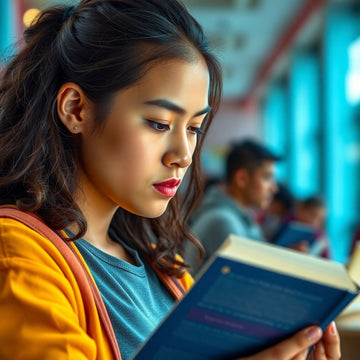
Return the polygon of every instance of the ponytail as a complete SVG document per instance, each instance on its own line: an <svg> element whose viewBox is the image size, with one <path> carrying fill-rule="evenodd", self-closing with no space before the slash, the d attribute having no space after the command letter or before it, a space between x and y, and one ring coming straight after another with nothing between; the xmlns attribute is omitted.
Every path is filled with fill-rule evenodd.
<svg viewBox="0 0 360 360"><path fill-rule="evenodd" d="M79 225L79 236L83 235L86 229L85 221L73 198L73 194L76 186L74 176L76 169L76 164L73 156L67 156L73 151L73 145L69 135L58 118L56 111L56 98L57 92L62 83L62 77L56 43L58 35L63 25L63 18L66 7L56 7L43 12L32 26L25 30L24 37L25 42L20 52L8 66L1 80L0 87L0 147L0 203L14 203L21 209L25 211L35 211L54 229L59 230L64 228L75 220ZM53 196L56 190L57 196Z"/></svg>

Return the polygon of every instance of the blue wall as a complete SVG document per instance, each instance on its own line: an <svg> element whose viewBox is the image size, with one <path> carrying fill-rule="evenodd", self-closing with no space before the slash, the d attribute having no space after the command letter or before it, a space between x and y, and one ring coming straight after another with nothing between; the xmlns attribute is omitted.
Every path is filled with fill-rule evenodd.
<svg viewBox="0 0 360 360"><path fill-rule="evenodd" d="M349 251L356 227L360 224L360 104L350 103L347 97L346 85L349 68L349 48L360 36L360 10L344 5L330 6L326 8L323 32L317 42L306 48L297 48L292 51L287 72L278 81L274 79L267 89L263 104L263 135L266 144L281 153L285 154L285 163L279 168L278 179L286 182L296 197L301 198L315 194L323 195L327 205L328 213L326 224L326 231L329 237L333 260L345 263L348 261Z"/></svg>
<svg viewBox="0 0 360 360"><path fill-rule="evenodd" d="M325 184L326 198L330 210L328 218L327 227L330 238L335 254L335 260L345 261L348 255L349 248L355 225L359 220L360 209L359 188L359 160L356 154L359 150L360 134L359 117L357 117L356 107L348 102L346 95L346 77L349 65L349 58L348 49L351 44L360 34L360 20L359 15L350 9L333 7L329 9L326 15L326 24L324 38L324 136L325 176L326 180Z"/></svg>
<svg viewBox="0 0 360 360"><path fill-rule="evenodd" d="M302 51L298 50L293 55L290 69L289 84L289 134L291 141L289 149L289 162L290 170L289 185L295 196L302 198L321 193L320 186L320 173L319 169L320 157L320 143L321 139L319 135L320 131L319 126L319 61L314 53L307 51Z"/></svg>
<svg viewBox="0 0 360 360"><path fill-rule="evenodd" d="M262 137L267 145L277 154L281 156L283 160L276 164L276 177L279 181L286 182L288 178L288 142L289 138L288 133L288 100L284 81L271 83L267 98L264 103L264 115L263 132Z"/></svg>
<svg viewBox="0 0 360 360"><path fill-rule="evenodd" d="M11 50L12 46L17 40L16 35L16 28L15 5L15 1L11 0L1 0L0 3L0 62L4 60L7 56L11 54Z"/></svg>

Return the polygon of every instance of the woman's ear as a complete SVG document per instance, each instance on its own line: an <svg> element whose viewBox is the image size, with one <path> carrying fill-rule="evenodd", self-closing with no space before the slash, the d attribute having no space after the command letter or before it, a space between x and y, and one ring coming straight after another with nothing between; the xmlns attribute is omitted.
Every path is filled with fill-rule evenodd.
<svg viewBox="0 0 360 360"><path fill-rule="evenodd" d="M57 110L59 118L66 127L71 133L76 134L81 133L86 125L87 115L89 111L90 103L87 98L83 91L76 83L69 82L62 85L58 92L57 97Z"/></svg>

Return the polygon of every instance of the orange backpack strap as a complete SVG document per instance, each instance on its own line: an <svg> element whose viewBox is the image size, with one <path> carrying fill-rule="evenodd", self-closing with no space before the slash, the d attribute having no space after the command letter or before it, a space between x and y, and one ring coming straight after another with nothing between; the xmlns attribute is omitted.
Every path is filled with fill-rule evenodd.
<svg viewBox="0 0 360 360"><path fill-rule="evenodd" d="M168 289L176 300L180 300L184 295L186 291L180 282L174 277L167 275L163 273L157 268L154 266L152 266L153 269L158 276Z"/></svg>
<svg viewBox="0 0 360 360"><path fill-rule="evenodd" d="M82 262L74 250L67 241L62 238L50 228L39 218L33 214L21 211L14 207L0 206L0 217L14 219L24 224L52 242L63 256L71 269L76 279L82 295L84 304L92 304L95 302L103 328L108 338L111 349L116 360L122 360L121 355L110 319L98 289Z"/></svg>

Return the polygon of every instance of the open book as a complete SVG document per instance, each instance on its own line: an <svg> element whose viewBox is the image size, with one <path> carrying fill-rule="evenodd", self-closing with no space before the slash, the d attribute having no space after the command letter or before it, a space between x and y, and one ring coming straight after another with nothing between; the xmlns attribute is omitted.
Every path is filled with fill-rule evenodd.
<svg viewBox="0 0 360 360"><path fill-rule="evenodd" d="M360 296L359 294L353 302L343 310L337 319L337 324L340 329L345 329L354 330L358 331L360 336ZM354 281L360 284L360 243L357 243L351 256L348 266L348 272Z"/></svg>
<svg viewBox="0 0 360 360"><path fill-rule="evenodd" d="M289 247L303 241L307 241L309 245L312 245L318 234L317 230L311 226L301 222L295 221L289 221L288 223L284 224L281 228L275 235L272 240L273 243L282 246Z"/></svg>
<svg viewBox="0 0 360 360"><path fill-rule="evenodd" d="M270 244L257 242L230 235L223 245L204 268L194 286L176 306L134 357L137 360L167 359L178 360L232 359L253 354L288 337L299 330L309 325L316 324L325 328L358 293L358 287L350 278L341 264L318 258L285 248Z"/></svg>

